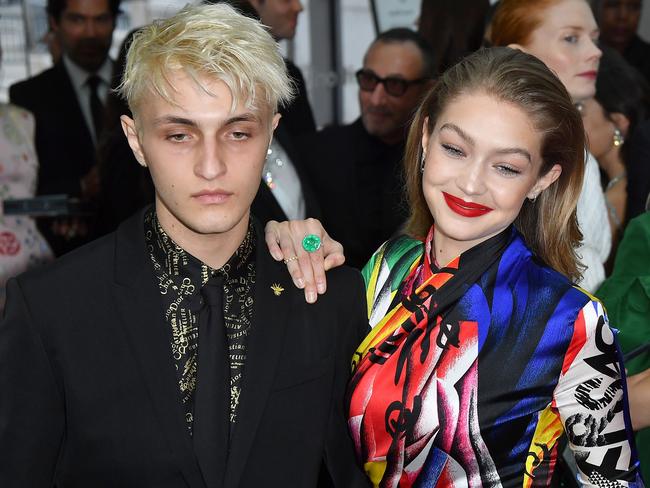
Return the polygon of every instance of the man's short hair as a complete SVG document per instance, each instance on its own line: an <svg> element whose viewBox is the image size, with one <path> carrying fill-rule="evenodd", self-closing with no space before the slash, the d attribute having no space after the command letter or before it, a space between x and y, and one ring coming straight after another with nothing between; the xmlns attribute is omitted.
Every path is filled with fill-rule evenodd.
<svg viewBox="0 0 650 488"><path fill-rule="evenodd" d="M435 74L434 52L426 39L418 33L408 28L400 28L391 29L380 33L371 44L371 48L379 42L388 44L393 43L403 43L410 42L416 45L421 54L423 62L422 77L433 78Z"/></svg>
<svg viewBox="0 0 650 488"><path fill-rule="evenodd" d="M62 13L65 9L67 5L67 0L47 0L46 10L47 14L52 17L58 22ZM115 19L120 12L120 8L121 0L108 0L109 10Z"/></svg>
<svg viewBox="0 0 650 488"><path fill-rule="evenodd" d="M278 104L289 102L293 95L293 87L277 44L272 37L260 23L241 14L228 5L223 4L211 5L185 6L173 17L148 24L136 33L127 54L125 73L118 91L127 101L132 112L136 114L138 103L147 92L154 92L171 104L175 104L172 96L174 87L169 84L168 75L171 71L181 70L193 79L205 90L210 92L198 82L200 76L214 77L225 83L230 90L233 98L233 110L241 101L249 108L257 109L258 101L264 100L272 111L277 110Z"/></svg>

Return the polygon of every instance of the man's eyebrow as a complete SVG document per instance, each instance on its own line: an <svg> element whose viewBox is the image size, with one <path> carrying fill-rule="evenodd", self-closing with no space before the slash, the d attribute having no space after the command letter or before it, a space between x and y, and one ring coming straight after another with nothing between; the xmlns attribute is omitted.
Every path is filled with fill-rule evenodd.
<svg viewBox="0 0 650 488"><path fill-rule="evenodd" d="M259 122L259 117L252 113L243 113L245 114L240 114L232 117L226 120L223 125L225 126L239 122Z"/></svg>
<svg viewBox="0 0 650 488"><path fill-rule="evenodd" d="M154 125L159 126L169 124L185 125L191 127L197 127L198 125L196 121L185 117L170 115L164 115L154 120ZM239 122L257 122L260 120L258 116L253 113L245 113L236 115L227 119L223 123L223 127Z"/></svg>
<svg viewBox="0 0 650 488"><path fill-rule="evenodd" d="M165 115L155 119L153 122L155 126L159 126L167 124L176 124L185 125L193 127L197 126L196 122L191 119L186 118L182 117L169 115Z"/></svg>
<svg viewBox="0 0 650 488"><path fill-rule="evenodd" d="M450 130L457 133L468 145L474 146L475 142L473 138L466 133L459 127L452 123L446 123L440 128L440 132L445 129ZM508 148L500 148L495 151L495 153L500 154L517 154L521 155L526 158L528 162L532 164L532 157L530 153L526 150L522 148L516 147L510 147Z"/></svg>

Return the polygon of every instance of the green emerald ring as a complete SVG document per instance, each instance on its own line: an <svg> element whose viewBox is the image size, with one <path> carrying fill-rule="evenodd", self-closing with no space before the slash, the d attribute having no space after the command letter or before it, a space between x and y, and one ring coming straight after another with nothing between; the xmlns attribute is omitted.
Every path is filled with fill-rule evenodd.
<svg viewBox="0 0 650 488"><path fill-rule="evenodd" d="M309 234L304 237L302 241L302 245L303 249L309 253L316 252L321 246L321 239L317 235L313 234Z"/></svg>

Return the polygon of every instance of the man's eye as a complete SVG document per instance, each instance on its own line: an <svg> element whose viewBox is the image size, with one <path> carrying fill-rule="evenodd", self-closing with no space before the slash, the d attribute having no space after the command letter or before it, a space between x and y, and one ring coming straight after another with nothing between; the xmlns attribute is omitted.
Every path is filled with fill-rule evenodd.
<svg viewBox="0 0 650 488"><path fill-rule="evenodd" d="M182 142L186 140L187 140L188 136L185 134L180 133L178 134L172 134L167 136L167 140L169 140L173 142Z"/></svg>
<svg viewBox="0 0 650 488"><path fill-rule="evenodd" d="M250 134L246 132L240 131L236 131L232 132L232 137L237 140L242 140L246 139L250 137Z"/></svg>

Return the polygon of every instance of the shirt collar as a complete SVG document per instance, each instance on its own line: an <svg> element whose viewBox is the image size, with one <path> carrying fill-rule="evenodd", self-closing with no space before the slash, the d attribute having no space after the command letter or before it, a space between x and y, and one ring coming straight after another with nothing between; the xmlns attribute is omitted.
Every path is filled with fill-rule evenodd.
<svg viewBox="0 0 650 488"><path fill-rule="evenodd" d="M80 67L65 54L62 57L64 65L75 89L75 91L79 91L86 83L89 76L92 74L99 76L103 83L110 87L113 67L113 63L108 56L105 61L95 73L90 73Z"/></svg>
<svg viewBox="0 0 650 488"><path fill-rule="evenodd" d="M152 209L145 218L145 233L151 235L149 249L153 257L168 274L173 277L174 281L182 281L188 278L190 283L195 284L197 292L208 280L213 275L219 273L223 274L226 280L232 276L240 273L254 261L255 234L251 218L245 237L235 252L221 268L215 269L190 254L172 240L159 223L155 210Z"/></svg>

